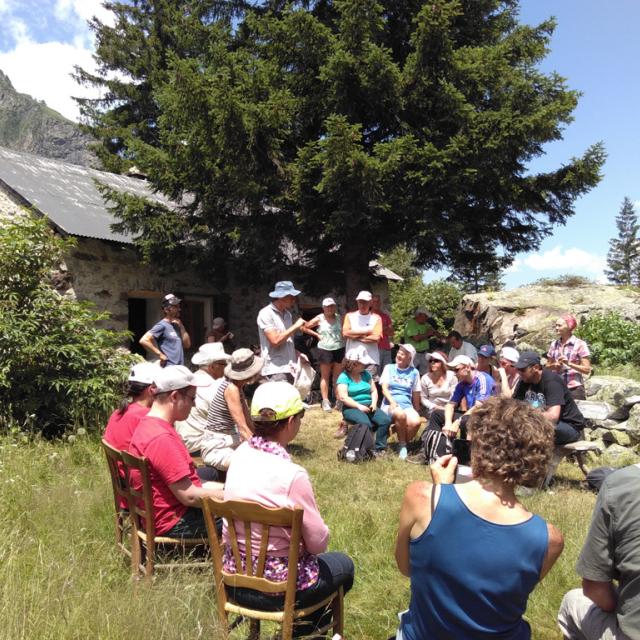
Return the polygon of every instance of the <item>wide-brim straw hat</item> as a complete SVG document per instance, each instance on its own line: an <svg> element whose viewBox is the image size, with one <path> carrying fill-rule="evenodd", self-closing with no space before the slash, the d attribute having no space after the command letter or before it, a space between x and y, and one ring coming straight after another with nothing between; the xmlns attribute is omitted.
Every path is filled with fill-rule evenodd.
<svg viewBox="0 0 640 640"><path fill-rule="evenodd" d="M249 348L240 348L233 352L229 362L225 368L224 373L226 377L232 380L242 381L253 377L261 372L263 365L263 359L255 354Z"/></svg>
<svg viewBox="0 0 640 640"><path fill-rule="evenodd" d="M221 362L228 363L230 359L229 355L225 353L223 344L219 342L213 342L201 345L196 353L192 356L191 361L195 366L202 366L211 364L215 362Z"/></svg>

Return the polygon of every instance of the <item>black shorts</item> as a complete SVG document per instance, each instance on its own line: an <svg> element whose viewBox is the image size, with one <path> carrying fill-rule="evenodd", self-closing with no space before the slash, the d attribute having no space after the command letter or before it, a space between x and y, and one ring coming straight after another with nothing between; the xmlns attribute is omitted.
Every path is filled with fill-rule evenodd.
<svg viewBox="0 0 640 640"><path fill-rule="evenodd" d="M340 363L343 361L345 354L345 348L341 348L336 350L326 350L319 348L317 350L317 359L320 364L325 364Z"/></svg>

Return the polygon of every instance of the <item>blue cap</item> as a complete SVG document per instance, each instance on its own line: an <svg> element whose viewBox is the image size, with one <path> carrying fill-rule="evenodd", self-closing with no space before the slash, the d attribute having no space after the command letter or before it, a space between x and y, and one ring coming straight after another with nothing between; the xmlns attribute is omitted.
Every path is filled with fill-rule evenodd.
<svg viewBox="0 0 640 640"><path fill-rule="evenodd" d="M496 352L493 346L489 344L485 344L480 347L478 351L478 355L488 358L495 356Z"/></svg>

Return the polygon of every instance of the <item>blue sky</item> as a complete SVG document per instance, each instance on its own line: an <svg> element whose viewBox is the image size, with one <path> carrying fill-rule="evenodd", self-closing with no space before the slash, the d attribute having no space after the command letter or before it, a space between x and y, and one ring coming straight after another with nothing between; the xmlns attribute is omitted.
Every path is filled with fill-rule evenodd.
<svg viewBox="0 0 640 640"><path fill-rule="evenodd" d="M537 252L520 256L505 277L506 286L512 287L538 279L570 272L601 279L609 240L616 235L615 216L625 195L640 205L640 189L637 185L640 166L640 123L636 115L640 93L635 71L640 55L640 40L637 36L637 27L640 22L640 0L521 0L521 22L536 24L553 15L558 24L550 46L551 50L541 67L548 71L555 70L567 79L568 86L583 93L571 124L565 130L563 140L548 146L546 155L531 166L534 171L552 169L582 153L592 143L602 140L609 155L600 185L576 202L574 217L545 241ZM77 111L70 95L85 95L86 91L75 84L69 75L74 64L92 68L92 38L85 21L95 14L108 21L109 17L98 0L0 0L0 69L8 75L17 89L42 100L68 117L77 119ZM427 280L435 274L428 272Z"/></svg>

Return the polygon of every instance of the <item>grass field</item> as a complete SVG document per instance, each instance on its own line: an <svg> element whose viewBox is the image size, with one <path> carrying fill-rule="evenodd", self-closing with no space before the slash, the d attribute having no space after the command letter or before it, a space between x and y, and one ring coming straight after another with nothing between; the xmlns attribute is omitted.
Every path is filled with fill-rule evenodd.
<svg viewBox="0 0 640 640"><path fill-rule="evenodd" d="M0 440L0 591L1 595L0 630L1 640L122 639L178 640L217 637L211 575L207 572L178 572L160 574L151 586L131 581L128 567L116 551L113 536L111 488L97 438L85 437L70 443L19 443L7 438ZM426 468L400 462L395 456L356 467L335 460L339 442L331 438L339 419L337 413L326 415L315 409L308 412L296 442L291 447L294 459L309 470L322 514L332 531L330 548L348 553L356 564L356 584L346 599L346 639L386 639L396 630L397 612L407 607L409 594L408 582L395 568L393 553L398 512L405 485L426 475ZM595 496L579 487L579 470L564 463L552 492L540 493L524 500L530 508L558 526L565 536L565 551L554 568L531 596L527 613L535 639L560 639L554 619L563 593L579 583L573 568L586 532Z"/></svg>

